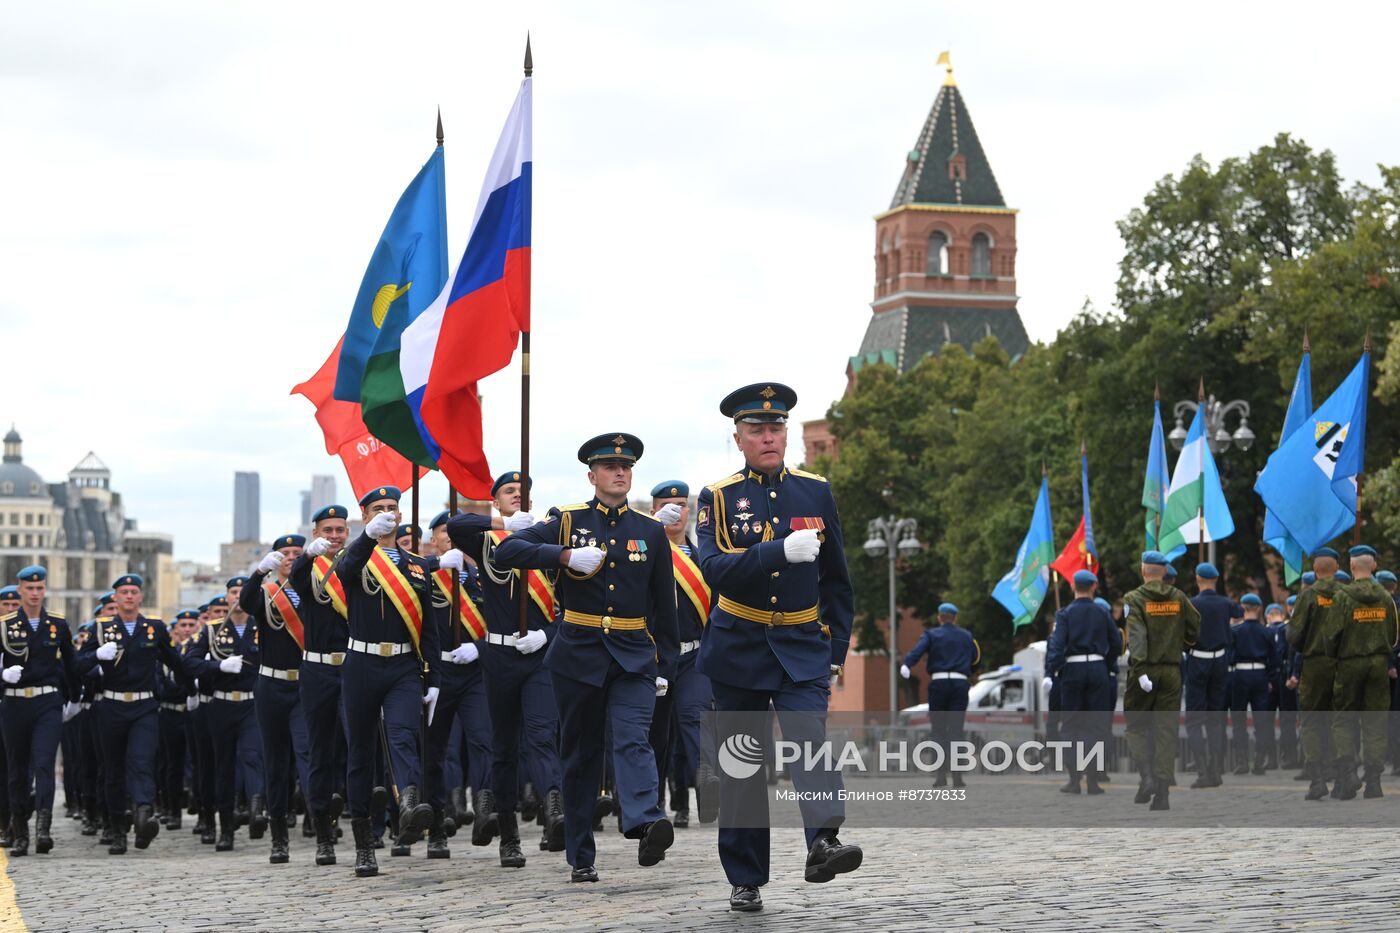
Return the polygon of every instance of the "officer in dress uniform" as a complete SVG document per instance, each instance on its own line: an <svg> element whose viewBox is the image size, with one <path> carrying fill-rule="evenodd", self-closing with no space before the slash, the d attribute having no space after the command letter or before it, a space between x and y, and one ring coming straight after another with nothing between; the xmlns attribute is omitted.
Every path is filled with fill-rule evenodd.
<svg viewBox="0 0 1400 933"><path fill-rule="evenodd" d="M1141 554L1141 573L1144 583L1124 597L1127 622L1129 661L1124 699L1127 745L1140 770L1140 782L1134 803L1149 803L1154 810L1169 810L1169 786L1173 779L1181 696L1181 654L1196 645L1201 617L1187 596L1163 580L1167 557L1155 549Z"/></svg>
<svg viewBox="0 0 1400 933"><path fill-rule="evenodd" d="M304 650L298 683L302 713L308 736L308 783L303 787L316 835L316 865L333 865L336 861L334 846L336 837L334 823L344 807L345 761L345 732L341 712L341 671L347 652L346 589L334 566L348 536L348 511L344 506L333 504L321 507L313 514L313 537L302 555L293 562L289 575L290 585L302 598L297 611L303 623Z"/></svg>
<svg viewBox="0 0 1400 933"><path fill-rule="evenodd" d="M1275 637L1260 618L1264 603L1258 595L1249 592L1240 598L1244 620L1230 627L1231 647L1231 724L1234 755L1236 762L1235 774L1265 775L1265 761L1276 756L1275 737L1270 714L1270 693L1280 665ZM1254 761L1252 770L1249 761L1249 739L1246 710L1252 711L1254 718Z"/></svg>
<svg viewBox="0 0 1400 933"><path fill-rule="evenodd" d="M699 568L697 545L688 537L689 485L679 479L658 483L651 491L653 515L673 504L681 511L677 520L665 527L670 546L677 597L679 652L676 674L666 696L657 700L658 711L668 699L673 713L669 717L672 730L669 745L673 747L679 773L675 774L673 802L676 828L687 826L689 817L688 788L696 787L701 820L708 823L718 816L718 779L709 767L704 787L697 787L699 763L713 761L713 749L703 750L702 735L706 720L713 707L713 691L708 677L697 668L696 662L712 603L712 592ZM665 786L666 771L663 767L660 785ZM653 728L653 748L657 747L657 732Z"/></svg>
<svg viewBox="0 0 1400 933"><path fill-rule="evenodd" d="M1211 563L1200 563L1195 570L1198 595L1190 599L1200 617L1200 634L1187 656L1184 682L1187 736L1198 773L1192 788L1208 788L1220 785L1226 747L1225 718L1229 703L1227 688L1229 665L1226 655L1229 647L1231 620L1243 616L1239 605L1217 591L1219 572Z"/></svg>
<svg viewBox="0 0 1400 933"><path fill-rule="evenodd" d="M31 775L34 786L36 853L47 854L53 847L51 832L55 762L65 714L69 719L77 711L77 684L74 676L72 637L65 618L45 608L47 569L36 565L23 568L17 576L21 602L19 609L0 618L0 639L3 643L3 668L4 698L0 705L0 720L7 752L9 796L12 803L10 828L13 839L10 856L25 856L28 850L28 804Z"/></svg>
<svg viewBox="0 0 1400 933"><path fill-rule="evenodd" d="M842 671L852 630L853 598L835 501L824 477L784 467L788 417L797 400L792 388L775 383L756 383L731 392L720 404L720 412L735 423L734 440L745 461L742 470L705 488L698 497L696 528L700 568L715 596L696 666L710 679L720 723L717 739L731 752L756 734L768 744L768 711L775 708L784 739L817 747L823 742L831 676ZM759 888L769 881L768 796L762 767L745 779L721 767L719 853L731 886L730 909L755 912L763 907ZM800 768L792 773L796 790L814 792L801 802L807 852L805 880L820 883L860 867L864 852L857 846L842 844L836 835L845 815L839 774Z"/></svg>
<svg viewBox="0 0 1400 933"><path fill-rule="evenodd" d="M1300 593L1287 629L1288 642L1295 652L1292 683L1297 689L1300 714L1300 736L1305 766L1311 783L1304 799L1319 800L1329 794L1327 783L1333 762L1329 754L1336 658L1328 650L1341 626L1341 618L1336 602L1341 589L1336 580L1339 556L1335 549L1323 546L1313 553L1314 581Z"/></svg>
<svg viewBox="0 0 1400 933"><path fill-rule="evenodd" d="M188 700L193 691L186 677L179 677L168 667L163 665L156 680L156 697L159 704L158 718L160 735L158 763L158 795L163 802L162 825L171 831L182 826L181 812L183 808L185 770L187 751L186 721L189 717ZM172 620L170 631L172 645L183 656L192 637L199 613L195 610L188 609L179 612Z"/></svg>
<svg viewBox="0 0 1400 933"><path fill-rule="evenodd" d="M564 610L562 628L551 641L544 663L552 676L560 723L566 856L575 882L597 882L593 833L594 807L603 777L604 727L610 726L615 780L624 836L638 840L638 862L645 867L660 863L674 838L673 827L659 806L656 762L648 739L656 696L665 692L675 675L677 649L676 598L666 535L659 518L675 520L668 510L656 519L627 506L633 466L642 456L643 443L632 434L603 434L584 443L578 453L596 493L588 502L551 509L544 522L514 531L496 547L492 563L502 569L558 571L557 593Z"/></svg>
<svg viewBox="0 0 1400 933"><path fill-rule="evenodd" d="M515 820L522 759L529 782L545 796L547 850L562 851L567 842L557 737L559 715L544 648L557 631L554 625L557 612L552 572L544 570L514 571L496 565L496 548L512 533L504 527L495 530L486 516L466 514L451 517L444 526L452 546L473 557L479 566L487 634L478 647L492 723L491 786L473 793L473 844L488 845L497 831L501 832L501 860L508 868L525 864ZM528 509L527 489L530 482L517 471L508 471L495 479L491 492L503 525L529 529L535 522ZM525 587L527 634L519 635L521 586ZM513 850L506 839L515 838Z"/></svg>
<svg viewBox="0 0 1400 933"><path fill-rule="evenodd" d="M305 548L306 538L299 534L285 534L274 540L273 549L261 560L240 595L240 606L254 621L258 635L258 675L255 685L255 709L261 740L271 838L270 864L289 862L288 814L293 765L303 788L309 788L309 741L298 688L305 638L301 607L309 601L289 583L290 570ZM266 579L275 572L275 580Z"/></svg>
<svg viewBox="0 0 1400 933"><path fill-rule="evenodd" d="M476 569L467 563L463 551L452 548L447 529L450 513L443 511L430 522L433 548L439 555L433 568L432 620L437 630L439 654L430 660L441 687L435 716L425 735L424 794L434 813L428 841L427 858L450 858L444 819L449 802L446 764L453 734L458 732L458 721L464 727L468 750L468 774L466 781L476 795L485 788L492 765L492 723L479 656L487 631ZM453 574L457 575L457 617L453 619Z"/></svg>
<svg viewBox="0 0 1400 933"><path fill-rule="evenodd" d="M342 668L342 701L348 736L348 800L356 849L355 875L362 878L377 874L371 819L376 753L382 733L388 749L388 764L399 799L399 846L412 845L432 826L433 808L421 800L419 745L423 709L426 705L430 726L439 694L437 674L427 667L426 659L439 656L437 629L430 619L432 588L429 562L395 545L401 491L397 487L383 486L368 491L359 501L366 530L348 545L338 563L337 575L344 584L348 612L349 648Z"/></svg>
<svg viewBox="0 0 1400 933"><path fill-rule="evenodd" d="M1060 680L1061 706L1064 716L1060 738L1080 744L1087 751L1091 745L1101 742L1104 732L1101 721L1109 686L1107 664L1115 664L1122 647L1120 634L1110 615L1094 601L1097 576L1089 570L1078 570L1072 577L1075 599L1057 612L1054 626L1047 646L1046 673ZM1081 772L1071 765L1069 779L1062 792L1080 794ZM1096 771L1086 771L1087 793L1094 795L1103 793Z"/></svg>
<svg viewBox="0 0 1400 933"><path fill-rule="evenodd" d="M938 608L938 625L926 629L920 639L905 657L901 667L901 676L910 679L911 667L926 655L926 665L929 676L928 704L931 738L944 752L943 766L936 775L934 787L944 787L951 771L953 788L965 787L961 772L952 772L950 761L951 742L961 741L971 678L980 663L980 646L970 632L959 627L956 622L959 610L953 603L944 602Z"/></svg>
<svg viewBox="0 0 1400 933"><path fill-rule="evenodd" d="M217 767L214 754L214 740L209 723L209 714L213 688L213 677L198 678L187 708L191 709L193 742L196 764L196 788L200 804L194 832L199 835L201 844L212 845L216 844L217 826L215 814L217 794L216 789ZM181 655L188 660L196 656L206 656L209 634L228 615L228 595L218 595L210 600L203 628Z"/></svg>
<svg viewBox="0 0 1400 933"><path fill-rule="evenodd" d="M160 663L173 670L181 669L181 657L173 648L165 624L159 619L141 614L143 580L136 574L124 574L114 582L116 616L98 618L94 633L76 656L75 665L80 677L95 674L101 677L101 691L94 709L102 754L108 812L113 824L109 854L120 855L127 851L127 833L132 825L132 813L127 810L128 796L134 805L135 845L144 850L161 828L155 817L155 763L159 736L158 709L153 689Z"/></svg>
<svg viewBox="0 0 1400 933"><path fill-rule="evenodd" d="M80 695L79 712L70 722L77 727L81 766L79 779L84 806L84 821L81 833L86 836L102 834L101 844L111 844L111 823L106 806L97 718L94 707L101 685L100 672L95 668L85 676L79 676ZM115 594L110 590L97 598L92 618L81 625L74 641L75 653L80 653L84 645L95 636L97 618L114 615L116 611ZM65 781L67 768L65 761Z"/></svg>

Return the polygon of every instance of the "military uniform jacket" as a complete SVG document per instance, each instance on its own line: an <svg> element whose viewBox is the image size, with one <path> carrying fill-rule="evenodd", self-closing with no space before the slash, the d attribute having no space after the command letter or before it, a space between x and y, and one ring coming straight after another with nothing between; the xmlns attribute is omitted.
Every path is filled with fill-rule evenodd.
<svg viewBox="0 0 1400 933"><path fill-rule="evenodd" d="M475 569L468 564L457 572L460 583L459 608L454 632L451 598L436 583L431 599L431 623L436 629L440 653L428 660L431 668L440 673L446 670L455 670L465 674L468 666L458 665L443 657L445 653L450 653L456 645L465 644L476 640L475 634L462 623L462 607L465 603L481 607L483 598ZM442 573L435 557L429 562L434 573ZM511 653L519 654L512 647Z"/></svg>
<svg viewBox="0 0 1400 933"><path fill-rule="evenodd" d="M1058 675L1069 656L1096 654L1104 656L1106 668L1116 670L1117 659L1122 653L1121 635L1111 616L1090 598L1077 598L1056 613L1055 622L1047 647L1046 671L1052 675Z"/></svg>
<svg viewBox="0 0 1400 933"><path fill-rule="evenodd" d="M73 662L74 658L73 639L65 618L41 607L37 629L32 629L23 609L0 618L0 639L3 643L3 667L21 665L24 672L16 684L0 684L9 690L40 686L51 686L57 688L65 700L77 699L79 688Z"/></svg>
<svg viewBox="0 0 1400 933"><path fill-rule="evenodd" d="M481 569L478 577L488 631L500 635L518 635L519 601L519 588L522 584L523 572L497 565L496 552L499 546L490 528L490 520L481 515L465 514L448 519L447 530L453 546L475 559ZM527 596L527 630L542 630L550 640L557 635L552 623L556 620L547 616L535 598ZM551 578L560 567L539 568ZM511 654L523 657L513 647L505 646Z"/></svg>
<svg viewBox="0 0 1400 933"><path fill-rule="evenodd" d="M372 576L369 565L376 548L392 561L391 552L397 556L396 567L416 599L422 626L417 639L420 659L426 662L441 655L437 629L431 619L432 586L430 561L396 546L391 549L381 548L363 532L349 543L335 573L344 584L347 605L349 638L369 643L412 643L414 638L409 629L410 621L405 618L395 603ZM428 686L437 686L436 673L429 668Z"/></svg>
<svg viewBox="0 0 1400 933"><path fill-rule="evenodd" d="M231 618L226 617L218 622L207 626L199 646L187 651L182 660L187 676L199 678L200 692L207 695L213 691L240 692L252 692L257 680L260 661L258 629L252 618L248 618L241 636ZM241 656L243 662L239 672L230 674L220 670L220 662L233 655Z"/></svg>
<svg viewBox="0 0 1400 933"><path fill-rule="evenodd" d="M695 587L695 581L687 579L684 584L677 577L678 633L679 641L683 643L701 641L708 621L708 613L703 613L695 600L700 599L702 604L713 605L713 594L704 580L702 572L698 574L700 586ZM690 549L689 559L698 573L698 549L694 542L687 542ZM672 557L673 577L678 576L674 570L676 558Z"/></svg>
<svg viewBox="0 0 1400 933"><path fill-rule="evenodd" d="M1228 649L1231 642L1231 619L1243 618L1242 606L1216 591L1207 589L1191 599L1191 603L1196 609L1200 618L1200 629L1195 648L1204 651L1216 651Z"/></svg>
<svg viewBox="0 0 1400 933"><path fill-rule="evenodd" d="M748 468L706 488L698 496L696 528L700 568L715 597L698 662L699 669L713 680L737 686L776 690L785 674L795 682L828 680L831 666L844 664L853 624L853 597L835 501L824 477L783 467L771 477ZM788 564L782 539L799 529L817 529L822 545L816 562Z"/></svg>
<svg viewBox="0 0 1400 933"><path fill-rule="evenodd" d="M166 625L159 619L138 614L133 630L129 635L120 617L103 617L96 620L93 636L86 640L74 661L80 676L89 676L100 670L101 677L97 690L114 692L153 692L161 663L182 678L186 675L181 657L172 645ZM118 645L118 653L112 661L100 661L96 655L97 647L110 641Z"/></svg>
<svg viewBox="0 0 1400 933"><path fill-rule="evenodd" d="M1195 647L1200 625L1200 616L1192 602L1178 589L1162 581L1149 581L1126 595L1124 601L1127 622L1129 653L1129 673L1136 678L1142 665L1180 665L1183 651Z"/></svg>
<svg viewBox="0 0 1400 933"><path fill-rule="evenodd" d="M1332 577L1318 579L1316 583L1300 594L1294 606L1294 611L1287 628L1287 639L1302 659L1329 655L1341 625L1340 615L1336 602L1341 585Z"/></svg>
<svg viewBox="0 0 1400 933"><path fill-rule="evenodd" d="M1332 646L1328 653L1339 659L1358 657L1388 656L1400 637L1400 621L1397 617L1396 606L1389 593L1373 578L1357 579L1342 587L1337 602L1339 626L1333 637Z"/></svg>
<svg viewBox="0 0 1400 933"><path fill-rule="evenodd" d="M87 620L79 625L73 641L73 660L72 669L79 688L79 698L81 702L91 703L100 687L100 681L99 670L95 667L85 673L81 672L77 664L77 657L88 640L92 638L95 630L95 620Z"/></svg>
<svg viewBox="0 0 1400 933"><path fill-rule="evenodd" d="M590 502L551 509L543 522L505 538L495 550L494 565L509 569L559 570L554 591L564 619L552 640L544 663L553 673L595 686L602 685L613 660L625 671L675 681L678 647L676 595L668 540L660 522L623 504L612 509L594 498ZM560 565L560 555L570 547L598 546L606 553L596 571L582 576Z"/></svg>
<svg viewBox="0 0 1400 933"><path fill-rule="evenodd" d="M289 574L289 585L303 597L298 612L304 624L305 651L323 654L342 653L346 651L349 634L346 616L341 615L315 567L315 559L304 553L296 559ZM338 569L333 576L340 579Z"/></svg>
<svg viewBox="0 0 1400 933"><path fill-rule="evenodd" d="M903 660L905 666L911 666L927 653L926 667L929 673L947 672L960 673L969 677L980 663L980 646L970 632L952 623L936 625L924 631L920 639Z"/></svg>
<svg viewBox="0 0 1400 933"><path fill-rule="evenodd" d="M158 700L165 703L182 703L194 693L193 685L186 676L179 674L162 662L157 679L155 692ZM172 642L172 646L182 659L188 654L196 640L192 637L178 644Z"/></svg>
<svg viewBox="0 0 1400 933"><path fill-rule="evenodd" d="M1279 670L1280 660L1276 636L1266 624L1257 619L1248 619L1231 627L1231 664L1244 663L1263 663L1268 677L1273 678Z"/></svg>
<svg viewBox="0 0 1400 933"><path fill-rule="evenodd" d="M302 660L302 650L287 628L286 622L275 614L269 614L266 595L262 585L267 582L265 573L255 571L240 592L240 607L252 618L257 627L258 637L259 664L280 670L299 670ZM312 601L306 599L288 582L284 589L300 619L301 607Z"/></svg>

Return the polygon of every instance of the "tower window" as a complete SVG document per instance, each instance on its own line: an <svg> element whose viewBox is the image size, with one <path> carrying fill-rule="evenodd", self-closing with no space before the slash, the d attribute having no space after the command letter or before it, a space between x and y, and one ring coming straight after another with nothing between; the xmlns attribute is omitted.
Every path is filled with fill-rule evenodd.
<svg viewBox="0 0 1400 933"><path fill-rule="evenodd" d="M948 274L948 238L946 234L940 231L935 231L928 237L928 248L926 270L926 276L943 276Z"/></svg>
<svg viewBox="0 0 1400 933"><path fill-rule="evenodd" d="M991 277L991 270L990 252L991 246L989 237L983 233L978 233L971 239L971 275L976 276Z"/></svg>

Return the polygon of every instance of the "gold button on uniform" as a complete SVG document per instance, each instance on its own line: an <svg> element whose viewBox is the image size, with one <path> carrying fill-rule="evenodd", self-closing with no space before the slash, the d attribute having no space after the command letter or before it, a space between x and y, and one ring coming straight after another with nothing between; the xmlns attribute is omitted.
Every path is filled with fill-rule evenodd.
<svg viewBox="0 0 1400 933"><path fill-rule="evenodd" d="M608 566L611 569L615 568L616 565L615 562L609 562Z"/></svg>
<svg viewBox="0 0 1400 933"><path fill-rule="evenodd" d="M610 545L614 545L616 544L616 540L614 539L610 539L609 542Z"/></svg>
<svg viewBox="0 0 1400 933"><path fill-rule="evenodd" d="M777 495L776 491L770 491L769 496L770 494L770 498L775 498L778 496Z"/></svg>
<svg viewBox="0 0 1400 933"><path fill-rule="evenodd" d="M609 591L611 591L615 590L615 585L613 584L609 584L608 587Z"/></svg>
<svg viewBox="0 0 1400 933"><path fill-rule="evenodd" d="M772 604L776 604L778 600L776 596L772 596L771 598L770 596L770 603Z"/></svg>

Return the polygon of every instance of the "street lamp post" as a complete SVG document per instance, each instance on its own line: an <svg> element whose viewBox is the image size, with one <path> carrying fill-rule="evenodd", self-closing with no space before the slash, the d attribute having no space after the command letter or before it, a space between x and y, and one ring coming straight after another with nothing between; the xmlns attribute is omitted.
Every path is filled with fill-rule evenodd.
<svg viewBox="0 0 1400 933"><path fill-rule="evenodd" d="M885 517L871 520L868 525L868 538L863 547L868 556L876 559L888 555L889 638L890 666L890 707L892 714L898 713L897 696L898 666L896 656L898 651L897 636L896 561L899 556L910 556L922 548L917 536L917 521L912 518Z"/></svg>
<svg viewBox="0 0 1400 933"><path fill-rule="evenodd" d="M1178 401L1174 406L1175 426L1167 437L1178 452L1183 448L1188 432L1182 422L1188 413L1192 415L1204 404L1204 432L1208 446L1213 456L1220 458L1233 447L1245 452L1251 448L1256 438L1247 422L1251 409L1249 402L1239 399L1223 402L1210 395L1203 403L1187 400ZM1226 417L1232 413L1239 413L1239 425L1233 433L1225 428ZM1216 542L1212 540L1208 545L1208 559L1213 565L1216 561Z"/></svg>

